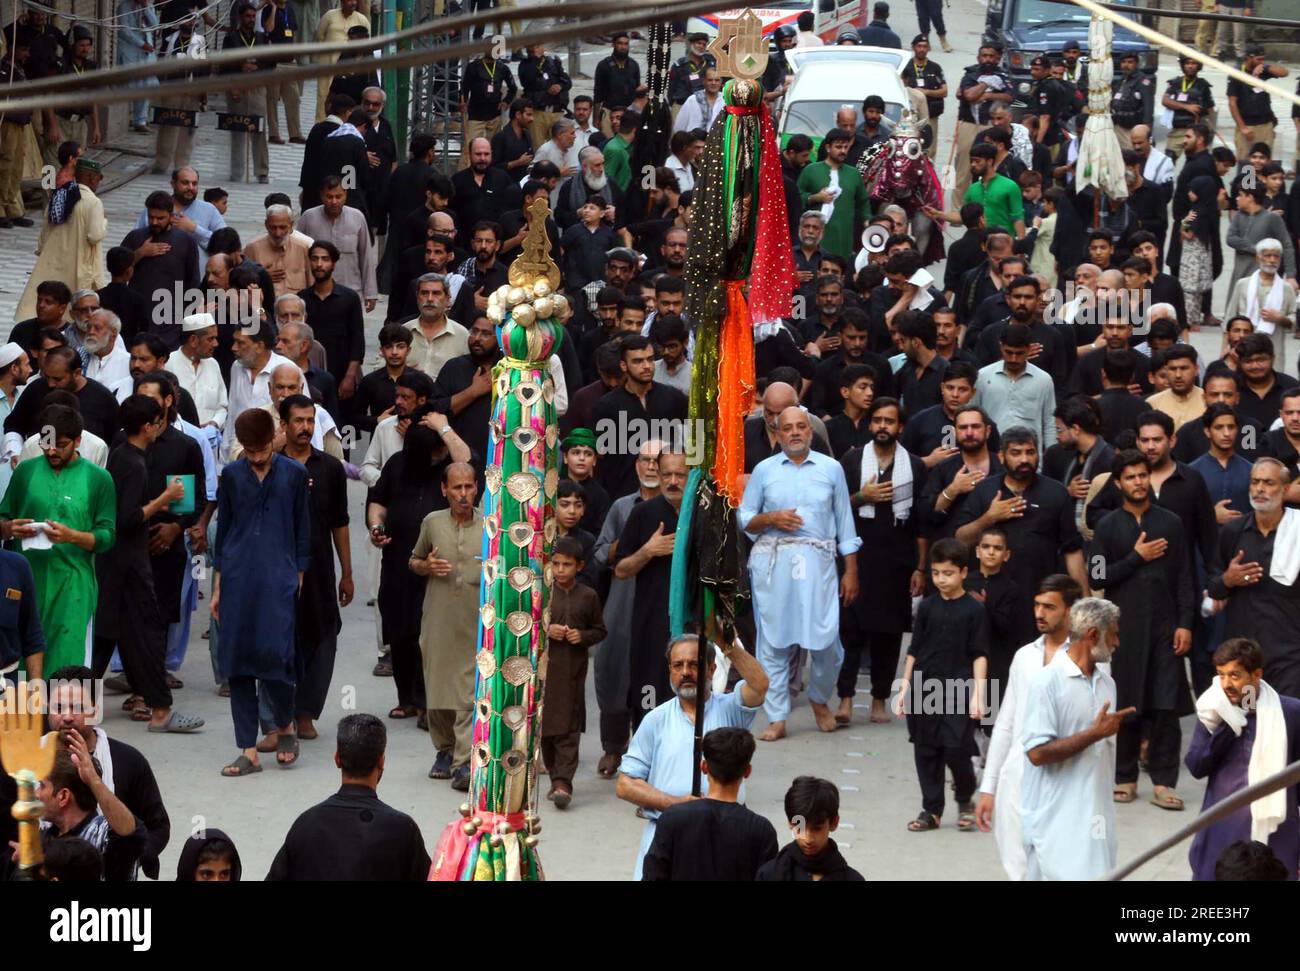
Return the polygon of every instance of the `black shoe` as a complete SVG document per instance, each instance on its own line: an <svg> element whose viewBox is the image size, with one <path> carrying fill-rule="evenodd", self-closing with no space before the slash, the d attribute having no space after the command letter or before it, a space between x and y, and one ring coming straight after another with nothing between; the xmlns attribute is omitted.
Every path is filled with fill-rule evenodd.
<svg viewBox="0 0 1300 971"><path fill-rule="evenodd" d="M469 791L470 785L470 769L468 765L464 765L452 771L451 778L451 787L455 790L465 792Z"/></svg>
<svg viewBox="0 0 1300 971"><path fill-rule="evenodd" d="M451 754L439 752L429 772L429 779L449 779L452 777L451 766Z"/></svg>
<svg viewBox="0 0 1300 971"><path fill-rule="evenodd" d="M386 655L378 660L372 671L373 676L380 677L393 677L393 670L391 661Z"/></svg>
<svg viewBox="0 0 1300 971"><path fill-rule="evenodd" d="M29 228L35 225L34 221L25 217L16 217L11 219L11 225L25 228Z"/></svg>
<svg viewBox="0 0 1300 971"><path fill-rule="evenodd" d="M12 228L13 224L12 220L6 217L0 217L0 228Z"/></svg>

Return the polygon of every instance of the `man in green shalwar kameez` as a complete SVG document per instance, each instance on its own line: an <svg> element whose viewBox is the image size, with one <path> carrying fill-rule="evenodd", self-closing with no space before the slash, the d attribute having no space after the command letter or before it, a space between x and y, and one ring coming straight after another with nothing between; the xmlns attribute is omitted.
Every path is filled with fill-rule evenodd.
<svg viewBox="0 0 1300 971"><path fill-rule="evenodd" d="M53 440L43 444L44 456L20 462L0 505L0 519L10 520L13 537L28 540L41 534L53 544L48 548L26 548L21 551L33 569L41 621L46 637L45 671L53 671L65 665L90 664L89 627L99 595L93 556L110 549L115 541L116 493L111 475L77 454L83 427L80 414L68 406L51 405L40 414L40 425ZM45 524L44 530L35 529L32 524Z"/></svg>
<svg viewBox="0 0 1300 971"><path fill-rule="evenodd" d="M825 230L821 246L824 251L852 261L860 228L870 217L869 197L857 168L846 163L847 155L853 141L853 133L834 128L826 137L827 156L825 161L809 163L802 171L797 184L804 201L805 209L821 209L825 218Z"/></svg>

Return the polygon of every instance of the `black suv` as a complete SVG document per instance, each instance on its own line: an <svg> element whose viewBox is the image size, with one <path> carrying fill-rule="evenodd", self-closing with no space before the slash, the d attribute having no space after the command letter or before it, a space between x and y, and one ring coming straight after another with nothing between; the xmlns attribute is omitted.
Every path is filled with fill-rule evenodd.
<svg viewBox="0 0 1300 971"><path fill-rule="evenodd" d="M1003 48L1003 67L1012 82L1013 107L1018 115L1031 84L1029 65L1036 55L1059 53L1068 41L1077 41L1083 52L1081 60L1087 61L1088 30L1091 16L1088 11L1066 0L988 0L988 12L983 42L997 44ZM1138 35L1124 28L1116 27L1113 32L1112 53L1116 59L1115 72L1118 78L1118 54L1133 51L1138 52L1140 69L1155 77L1159 52ZM1131 4L1133 0L1113 0L1117 3Z"/></svg>

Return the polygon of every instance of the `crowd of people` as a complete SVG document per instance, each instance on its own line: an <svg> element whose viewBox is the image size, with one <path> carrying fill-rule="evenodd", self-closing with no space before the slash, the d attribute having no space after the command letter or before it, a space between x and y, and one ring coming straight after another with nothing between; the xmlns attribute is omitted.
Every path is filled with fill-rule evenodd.
<svg viewBox="0 0 1300 971"><path fill-rule="evenodd" d="M510 62L487 53L462 65L463 156L452 175L435 169L436 139L416 134L398 165L380 88L359 81L322 85L317 123L300 138L294 86L280 85L292 140L306 143L297 197L266 195L262 234L245 242L228 222L230 198L189 164L187 132L158 144L172 190L149 192L134 225L110 227L99 198L98 130L58 141L38 260L0 360L0 530L8 606L0 613L0 676L48 681L60 755L41 791L49 872L156 877L171 825L147 760L95 720L115 690L129 719L160 735L213 730L174 697L191 639L208 641L215 689L229 699L236 756L219 771L231 779L295 765L325 714L344 608L371 600L381 618L374 675L393 679L391 718L430 733L433 779L469 789L485 482L498 338L489 307L529 234L545 232L562 275L564 336L549 364L561 452L539 766L556 810L595 794L575 794L590 664L598 706L596 772L647 821L634 872L642 879L857 879L833 843L840 796L825 779L796 778L784 803L796 840L779 854L774 830L743 804L760 708L767 744L790 735L795 698L806 693L817 732L906 718L921 803L909 833L939 829L951 774L959 831L991 830L1012 879L1093 878L1115 865L1115 806L1134 802L1146 774L1155 806L1180 811L1181 716L1198 714L1186 771L1208 779L1207 806L1290 762L1300 741L1300 383L1293 377L1298 206L1271 151L1275 120L1261 91L1228 86L1238 150L1216 144L1212 91L1189 58L1161 100L1173 119L1164 151L1153 146L1154 81L1123 56L1113 106L1130 192L1119 200L1074 185L1087 82L1076 45L1033 62L1028 106L1016 121L999 49L985 46L951 91L920 33L906 77L934 121L955 98L957 188L920 228L898 205L870 203L853 161L898 130L875 95L843 108L819 147L796 134L780 150L796 284L795 316L756 335L757 406L744 425L746 484L738 509L752 596L741 605L739 636L700 671L695 634L669 639L670 565L692 453L686 427L695 346L684 283L702 151L722 105L718 69L699 34L668 72L675 131L647 181L634 168L648 88L620 32L586 96L540 43ZM375 715L348 715L336 732L342 790L295 822L268 878L425 878L430 863L417 825L378 801L387 730ZM1300 864L1300 824L1294 788L1212 826L1191 847L1194 876ZM293 40L295 0L234 7L226 47ZM185 845L177 879L239 879L240 858L228 836L211 829ZM779 30L763 82L774 107L789 84L788 48L818 40L805 21ZM691 797L693 723L703 703L705 795ZM6 32L13 63L30 62L39 15ZM364 815L386 830L365 860L345 828ZM1211 306L1224 237L1235 256L1227 306ZM355 0L342 0L315 36L352 36ZM878 2L868 42L901 47ZM1247 46L1244 68L1262 79L1287 73ZM1220 328L1218 357L1198 353L1190 334ZM365 524L357 531L347 497L364 491ZM918 232L946 238L942 268ZM212 15L195 0L178 32ZM545 198L551 213L538 228L530 204ZM854 704L865 667L871 704Z"/></svg>

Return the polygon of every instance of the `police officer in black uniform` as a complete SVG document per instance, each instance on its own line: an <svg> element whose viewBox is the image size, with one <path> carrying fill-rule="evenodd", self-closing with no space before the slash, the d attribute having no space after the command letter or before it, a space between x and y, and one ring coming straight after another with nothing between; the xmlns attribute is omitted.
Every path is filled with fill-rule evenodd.
<svg viewBox="0 0 1300 971"><path fill-rule="evenodd" d="M1033 135L1034 141L1048 149L1051 159L1055 161L1058 148L1062 140L1062 119L1072 116L1073 94L1068 82L1058 81L1050 75L1048 57L1039 54L1031 61L1030 72L1033 83L1026 97L1026 123L1032 115L1034 119Z"/></svg>
<svg viewBox="0 0 1300 971"><path fill-rule="evenodd" d="M1081 47L1077 41L1068 41L1063 45L1061 56L1064 67L1063 80L1070 86L1074 107L1071 117L1082 115L1087 104L1088 88L1088 76L1086 63L1080 63Z"/></svg>
<svg viewBox="0 0 1300 971"><path fill-rule="evenodd" d="M1113 93L1111 112L1115 131L1123 150L1131 149L1131 129L1141 124L1147 124L1152 107L1154 84L1152 77L1139 69L1139 58L1135 52L1128 52L1121 55L1119 60L1120 74L1112 83Z"/></svg>
<svg viewBox="0 0 1300 971"><path fill-rule="evenodd" d="M669 74L668 87L668 98L670 105L679 106L695 93L703 89L703 75L706 68L716 67L716 57L707 51L708 35L701 32L694 32L689 35L687 53L672 64Z"/></svg>
<svg viewBox="0 0 1300 971"><path fill-rule="evenodd" d="M1166 140L1166 154L1176 161L1181 153L1187 130L1195 124L1208 123L1208 117L1215 105L1210 84L1199 76L1202 66L1199 61L1184 56L1179 58L1181 75L1170 80L1161 102L1162 106L1173 111L1172 125Z"/></svg>
<svg viewBox="0 0 1300 971"><path fill-rule="evenodd" d="M927 57L931 49L927 34L918 34L911 42L913 56L904 66L901 76L906 86L920 89L925 92L931 132L937 134L939 116L943 113L948 87L942 68ZM928 152L932 159L936 157L937 137L931 137Z"/></svg>
<svg viewBox="0 0 1300 971"><path fill-rule="evenodd" d="M777 28L772 35L778 49L770 54L768 64L761 79L764 89L764 99L770 105L782 97L786 88L786 81L791 75L791 69L784 53L796 46L798 37L797 29L792 25L787 24Z"/></svg>

